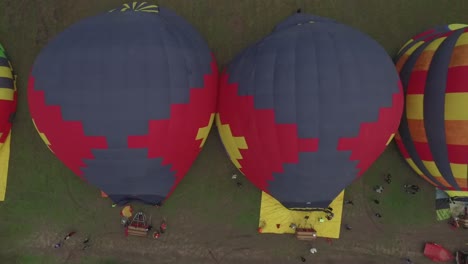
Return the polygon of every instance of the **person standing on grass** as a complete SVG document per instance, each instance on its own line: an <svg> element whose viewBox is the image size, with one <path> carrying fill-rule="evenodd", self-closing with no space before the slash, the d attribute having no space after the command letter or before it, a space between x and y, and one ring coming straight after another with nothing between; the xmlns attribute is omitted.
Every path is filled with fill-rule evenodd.
<svg viewBox="0 0 468 264"><path fill-rule="evenodd" d="M153 237L154 239L158 239L160 236L160 232L157 232L157 231L153 233Z"/></svg>
<svg viewBox="0 0 468 264"><path fill-rule="evenodd" d="M409 187L411 186L406 184L404 185L404 189L406 193L410 193Z"/></svg>
<svg viewBox="0 0 468 264"><path fill-rule="evenodd" d="M347 204L354 205L353 201L351 200L346 200L345 199L344 204Z"/></svg>
<svg viewBox="0 0 468 264"><path fill-rule="evenodd" d="M89 241L91 240L88 238L86 238L83 242L83 246L82 250L84 250L90 247Z"/></svg>
<svg viewBox="0 0 468 264"><path fill-rule="evenodd" d="M345 226L346 230L350 230L348 231L352 230L352 228L349 224L345 224Z"/></svg>
<svg viewBox="0 0 468 264"><path fill-rule="evenodd" d="M405 260L405 264L412 264L414 263L410 260L412 259L407 258L403 259Z"/></svg>
<svg viewBox="0 0 468 264"><path fill-rule="evenodd" d="M68 234L67 235L64 239L64 241L68 240L69 239L75 234L77 233L74 231L72 232L71 232Z"/></svg>
<svg viewBox="0 0 468 264"><path fill-rule="evenodd" d="M414 195L415 194L419 191L419 186L417 185L410 185L406 184L405 186L404 184L405 191L406 193L410 193Z"/></svg>
<svg viewBox="0 0 468 264"><path fill-rule="evenodd" d="M387 184L390 184L392 180L390 179L392 178L391 174L387 174L385 177L385 182L386 180Z"/></svg>
<svg viewBox="0 0 468 264"><path fill-rule="evenodd" d="M410 188L416 192L418 192L420 188L419 187L418 185L411 185Z"/></svg>
<svg viewBox="0 0 468 264"><path fill-rule="evenodd" d="M375 215L377 218L381 218L383 216L379 213L375 213Z"/></svg>
<svg viewBox="0 0 468 264"><path fill-rule="evenodd" d="M380 185L378 185L374 187L374 190L378 193L382 193L384 191L384 187Z"/></svg>
<svg viewBox="0 0 468 264"><path fill-rule="evenodd" d="M161 223L160 228L160 232L161 234L165 233L166 229L167 229L167 225L165 220L164 219Z"/></svg>

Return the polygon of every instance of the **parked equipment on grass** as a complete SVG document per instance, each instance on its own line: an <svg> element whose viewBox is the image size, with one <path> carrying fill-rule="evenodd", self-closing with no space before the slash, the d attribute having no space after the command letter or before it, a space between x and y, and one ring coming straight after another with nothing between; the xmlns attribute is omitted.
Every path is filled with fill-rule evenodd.
<svg viewBox="0 0 468 264"><path fill-rule="evenodd" d="M445 262L454 260L454 256L453 255L450 251L439 245L435 243L431 242L425 244L424 253L424 255L430 259L435 262Z"/></svg>
<svg viewBox="0 0 468 264"><path fill-rule="evenodd" d="M296 238L299 240L315 240L317 237L317 233L315 229L311 228L296 228Z"/></svg>
<svg viewBox="0 0 468 264"><path fill-rule="evenodd" d="M136 213L133 219L130 223L125 229L125 235L128 236L128 235L146 237L150 228L146 219L146 215L142 212L137 212L139 213Z"/></svg>
<svg viewBox="0 0 468 264"><path fill-rule="evenodd" d="M456 253L456 263L459 264L468 264L468 252L458 251Z"/></svg>

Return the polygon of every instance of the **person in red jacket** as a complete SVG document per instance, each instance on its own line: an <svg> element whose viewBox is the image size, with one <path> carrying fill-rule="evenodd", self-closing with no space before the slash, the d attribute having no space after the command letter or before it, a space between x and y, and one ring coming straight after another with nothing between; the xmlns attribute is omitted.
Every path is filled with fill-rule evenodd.
<svg viewBox="0 0 468 264"><path fill-rule="evenodd" d="M167 227L166 221L163 220L160 226L160 233L164 233L166 231Z"/></svg>
<svg viewBox="0 0 468 264"><path fill-rule="evenodd" d="M160 233L156 231L156 232L153 233L153 237L154 239L158 239L160 237Z"/></svg>

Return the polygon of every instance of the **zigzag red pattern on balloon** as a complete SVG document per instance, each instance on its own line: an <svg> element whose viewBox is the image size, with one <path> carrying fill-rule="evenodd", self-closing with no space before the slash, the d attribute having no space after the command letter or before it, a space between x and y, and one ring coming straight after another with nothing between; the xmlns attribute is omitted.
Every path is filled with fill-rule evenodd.
<svg viewBox="0 0 468 264"><path fill-rule="evenodd" d="M133 135L128 137L128 144L129 148L148 148L148 158L156 158L161 157L163 160L163 165L171 165L171 170L175 172L176 182L171 192L189 170L200 151L201 140L195 140L199 129L208 125L210 115L214 113L216 105L218 70L214 56L211 65L211 74L204 76L204 88L191 88L189 103L185 104L175 104L171 105L170 118L162 120L150 120L148 134L144 135Z"/></svg>
<svg viewBox="0 0 468 264"><path fill-rule="evenodd" d="M358 176L361 176L366 171L385 149L390 135L396 132L402 114L404 101L401 83L399 83L399 88L400 92L392 95L392 105L389 107L380 108L378 119L373 122L362 123L358 134L356 137L348 138L342 138L339 140L337 150L342 151L351 151L350 161L358 161L357 167L359 170ZM364 148L365 145L373 146L373 148Z"/></svg>
<svg viewBox="0 0 468 264"><path fill-rule="evenodd" d="M299 152L314 152L318 150L318 138L312 138L304 139L298 138L297 128L297 124L276 124L273 109L255 109L253 95L241 96L238 95L238 83L228 83L229 75L223 72L220 82L220 103L218 109L222 124L228 124L234 137L244 137L248 145L248 149L239 149L243 158L238 160L242 167L240 170L258 187L264 191L268 191L268 181L273 180L273 173L280 173L284 171L283 164L299 162ZM239 117L250 118L254 120L250 123L246 122ZM255 125L255 128L249 127Z"/></svg>
<svg viewBox="0 0 468 264"><path fill-rule="evenodd" d="M95 158L92 152L93 149L108 149L106 136L85 136L83 126L80 121L66 121L63 119L60 106L56 105L46 105L45 92L40 90L36 90L34 86L34 78L31 74L28 83L28 100L31 114L40 133L44 133L50 143L50 148L59 159L78 176L83 179L81 168L87 167L83 160Z"/></svg>

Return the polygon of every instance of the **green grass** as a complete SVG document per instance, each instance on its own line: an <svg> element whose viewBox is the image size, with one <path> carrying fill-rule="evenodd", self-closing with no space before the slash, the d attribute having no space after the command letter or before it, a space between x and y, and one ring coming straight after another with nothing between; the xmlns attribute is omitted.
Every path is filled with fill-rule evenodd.
<svg viewBox="0 0 468 264"><path fill-rule="evenodd" d="M435 222L435 191L433 186L425 182L410 168L399 154L395 144L391 144L383 155L377 160L366 174L363 180L365 196L374 212L378 212L383 215L382 220L385 224L411 227L431 224ZM405 192L403 186L406 184L416 184L422 188L416 195L412 195ZM375 193L372 188L377 185L382 185L385 189L382 194ZM388 185L384 180L384 176L388 173L392 174L392 182ZM380 204L374 204L373 199L378 199Z"/></svg>
<svg viewBox="0 0 468 264"><path fill-rule="evenodd" d="M78 228L84 232L95 232L98 226L116 226L116 211L109 207L110 202L98 197L98 190L79 180L50 153L35 131L28 112L26 95L27 77L36 56L48 40L79 19L112 9L123 2L115 0L44 0L40 1L20 0L1 0L0 5L0 41L7 51L18 75L19 103L14 131L6 202L0 204L0 256L18 256L19 263L54 263L52 258L28 255L23 249L38 239L37 235L48 230L49 237L42 238L47 243L52 243L70 228ZM297 0L199 0L195 1L177 0L157 1L162 6L169 7L192 23L206 39L221 66L223 66L244 48L268 34L276 24L300 7L306 12L329 17L357 28L373 37L392 55L413 35L434 25L458 22L468 22L468 2L464 0L453 1L403 0L331 0L327 1ZM257 223L260 192L247 182L241 190L235 187L230 175L235 171L229 161L215 133L211 133L203 152L190 172L161 211L168 218L189 218L208 227L215 225L224 230L234 229L238 232L252 232ZM384 173L391 172L395 179L382 196L380 209L385 223L402 228L413 228L417 225L427 225L435 218L433 189L421 181L406 165L392 145L362 178L348 189L347 196L364 191L370 201L374 196L371 187L382 182L381 178ZM424 190L410 200L400 187L407 181L419 184ZM116 263L104 256L85 263ZM272 251L282 252L282 244L278 243Z"/></svg>
<svg viewBox="0 0 468 264"><path fill-rule="evenodd" d="M25 253L22 253L22 255L10 256L4 256L0 254L0 258L2 261L2 263L17 264L54 264L59 263L56 259L50 256L40 255L33 255Z"/></svg>
<svg viewBox="0 0 468 264"><path fill-rule="evenodd" d="M85 257L80 260L80 264L128 264L121 261L111 258L107 258L89 257Z"/></svg>

